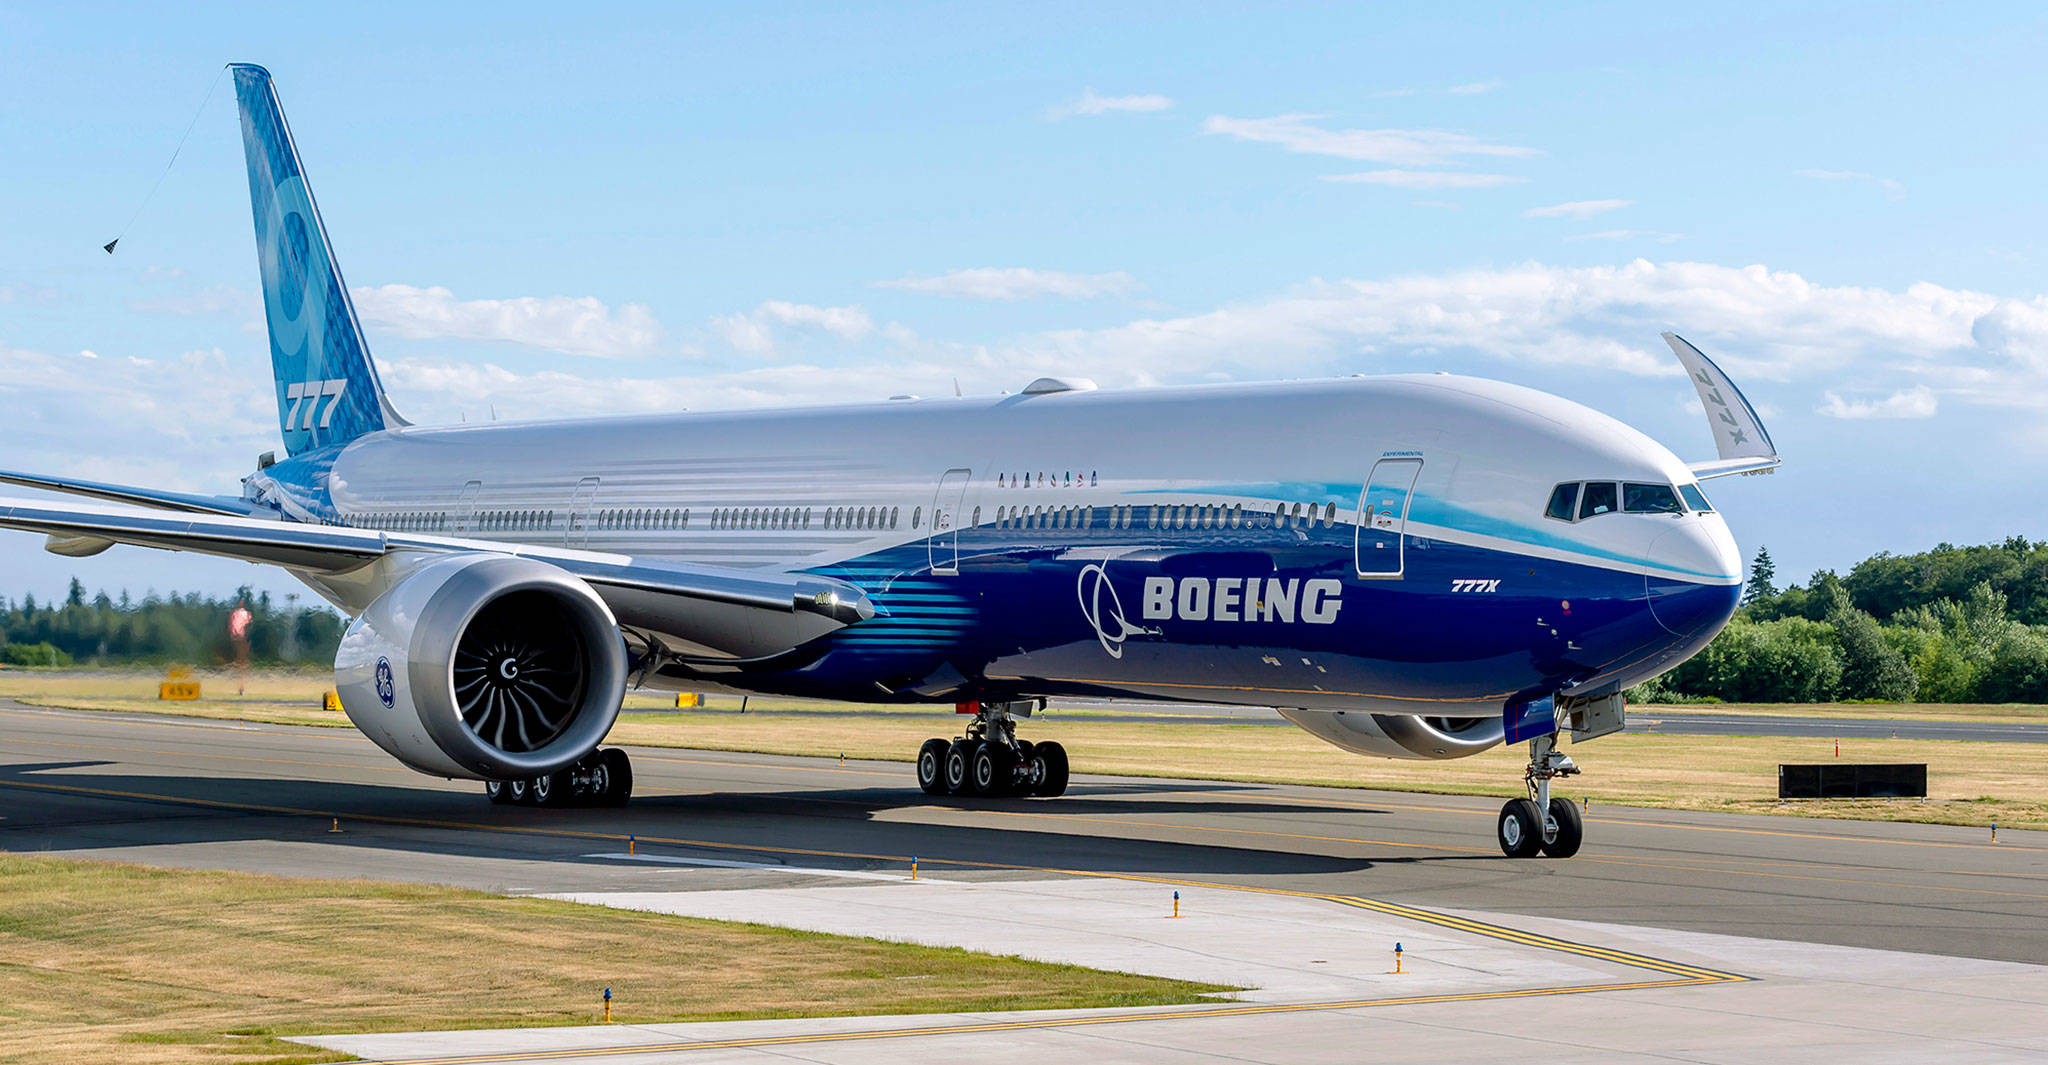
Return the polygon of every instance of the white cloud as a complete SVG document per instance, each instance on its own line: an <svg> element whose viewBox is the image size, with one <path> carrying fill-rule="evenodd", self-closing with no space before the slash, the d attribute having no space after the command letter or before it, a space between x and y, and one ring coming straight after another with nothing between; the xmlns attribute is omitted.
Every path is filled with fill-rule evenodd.
<svg viewBox="0 0 2048 1065"><path fill-rule="evenodd" d="M1975 320L1971 329L1972 340L1989 356L1994 363L2035 372L2048 371L2048 297L2038 297L2032 300L2002 300Z"/></svg>
<svg viewBox="0 0 2048 1065"><path fill-rule="evenodd" d="M1683 238L1683 234L1648 230L1628 229L1612 229L1567 236L1563 238L1566 242L1573 242L1594 240L1611 241L1621 241L1649 239L1665 244L1673 243Z"/></svg>
<svg viewBox="0 0 2048 1065"><path fill-rule="evenodd" d="M51 353L13 347L0 340L0 406L9 411L9 465L31 471L146 484L177 490L235 492L235 477L252 469L257 452L276 446L278 417L267 356L237 368L220 348L146 357L127 351Z"/></svg>
<svg viewBox="0 0 2048 1065"><path fill-rule="evenodd" d="M1163 111L1171 108L1174 102L1171 98L1156 94L1114 96L1104 97L1088 87L1076 101L1051 108L1047 117L1052 120L1075 116L1092 116L1115 112L1130 113L1147 113Z"/></svg>
<svg viewBox="0 0 2048 1065"><path fill-rule="evenodd" d="M1824 402L1815 410L1824 416L1841 419L1919 419L1932 418L1937 413L1938 401L1934 391L1923 385L1901 390L1881 399L1846 401L1834 391L1824 392Z"/></svg>
<svg viewBox="0 0 2048 1065"><path fill-rule="evenodd" d="M1505 82L1500 79L1496 78L1485 81L1452 86L1444 90L1448 95L1478 95L1492 92L1504 86Z"/></svg>
<svg viewBox="0 0 2048 1065"><path fill-rule="evenodd" d="M263 311L261 299L256 292L225 284L215 284L194 291L173 295L133 301L128 306L136 312L196 316L232 312L250 320L261 320Z"/></svg>
<svg viewBox="0 0 2048 1065"><path fill-rule="evenodd" d="M960 269L929 277L907 276L899 279L874 282L873 286L952 298L1007 302L1040 297L1087 299L1128 294L1139 288L1134 278L1123 271L1089 274L1012 267Z"/></svg>
<svg viewBox="0 0 2048 1065"><path fill-rule="evenodd" d="M1794 171L1795 176L1831 181L1868 182L1876 184L1888 200L1895 202L1903 200L1907 195L1904 186L1898 181L1862 172L1818 169L1801 169Z"/></svg>
<svg viewBox="0 0 2048 1065"><path fill-rule="evenodd" d="M1407 189L1465 189L1498 187L1526 182L1528 178L1508 175L1454 171L1436 171L1397 169L1388 169L1358 173L1324 176L1322 180L1332 182L1370 184Z"/></svg>
<svg viewBox="0 0 2048 1065"><path fill-rule="evenodd" d="M1521 217L1533 219L1567 218L1575 220L1584 220L1603 213L1631 206L1634 201L1625 199L1599 199L1567 202L1525 210Z"/></svg>
<svg viewBox="0 0 2048 1065"><path fill-rule="evenodd" d="M762 303L752 311L714 317L710 325L732 348L749 354L772 355L776 350L775 327L804 331L823 332L844 340L859 340L875 332L875 324L866 310L856 305L829 307L770 300Z"/></svg>
<svg viewBox="0 0 2048 1065"><path fill-rule="evenodd" d="M452 339L507 342L576 355L603 358L624 358L654 353L662 338L662 328L645 305L628 303L612 308L596 298L563 296L459 300L447 288L392 284L351 290L358 314L365 322L407 339Z"/></svg>
<svg viewBox="0 0 2048 1065"><path fill-rule="evenodd" d="M1484 81L1460 84L1437 89L1403 88L1379 91L1371 94L1372 98L1394 98L1439 93L1447 95L1462 96L1482 95L1496 90L1506 85L1503 80L1496 78Z"/></svg>
<svg viewBox="0 0 2048 1065"><path fill-rule="evenodd" d="M1202 133L1228 136L1245 141L1277 144L1292 153L1321 155L1407 167L1443 165L1468 156L1519 158L1541 154L1536 149L1493 143L1465 134L1440 130L1418 129L1326 129L1313 123L1328 116L1309 114L1286 114L1267 118L1245 119L1214 114L1203 122Z"/></svg>

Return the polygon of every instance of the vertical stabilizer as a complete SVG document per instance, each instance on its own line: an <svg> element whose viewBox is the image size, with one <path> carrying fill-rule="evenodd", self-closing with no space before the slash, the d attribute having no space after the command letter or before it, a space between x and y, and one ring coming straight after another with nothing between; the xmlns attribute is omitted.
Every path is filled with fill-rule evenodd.
<svg viewBox="0 0 2048 1065"><path fill-rule="evenodd" d="M287 450L294 455L403 423L391 409L373 365L347 289L337 266L268 71L253 64L232 64L244 141L280 424Z"/></svg>

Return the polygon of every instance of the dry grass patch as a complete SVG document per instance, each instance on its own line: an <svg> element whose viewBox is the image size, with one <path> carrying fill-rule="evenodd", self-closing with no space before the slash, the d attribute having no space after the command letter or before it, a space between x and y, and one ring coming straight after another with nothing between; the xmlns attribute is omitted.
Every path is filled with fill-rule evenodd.
<svg viewBox="0 0 2048 1065"><path fill-rule="evenodd" d="M890 1013L1041 1009L1186 1003L1224 988L967 952L423 886L154 869L133 865L0 855L0 1062L311 1062L343 1059L276 1038L301 1034L597 1023L602 989L611 986L619 1023Z"/></svg>
<svg viewBox="0 0 2048 1065"><path fill-rule="evenodd" d="M1602 738L1573 753L1586 772L1563 785L1564 793L1607 803L1666 808L1977 825L2048 828L2048 744L1856 739L1842 741L1840 761L1928 763L1929 800L1777 802L1777 764L1836 760L1831 739L1680 736L1630 732ZM1131 723L1054 716L1028 722L1024 733L1033 740L1057 740L1067 747L1075 772L1273 783L1291 783L1451 794L1518 795L1527 754L1523 747L1501 748L1457 761L1425 762L1364 758L1336 749L1297 729L1255 725ZM673 712L623 717L612 733L612 741L639 745L908 761L925 737L952 734L953 720L942 716L821 717L792 729L789 719L714 712Z"/></svg>

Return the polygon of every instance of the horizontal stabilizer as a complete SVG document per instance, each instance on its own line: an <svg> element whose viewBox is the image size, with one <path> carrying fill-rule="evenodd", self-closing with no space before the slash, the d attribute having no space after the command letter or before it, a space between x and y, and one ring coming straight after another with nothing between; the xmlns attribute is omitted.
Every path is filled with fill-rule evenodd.
<svg viewBox="0 0 2048 1065"><path fill-rule="evenodd" d="M256 513L254 505L234 497L189 494L78 479L0 470L0 483L70 494L164 510L244 516Z"/></svg>

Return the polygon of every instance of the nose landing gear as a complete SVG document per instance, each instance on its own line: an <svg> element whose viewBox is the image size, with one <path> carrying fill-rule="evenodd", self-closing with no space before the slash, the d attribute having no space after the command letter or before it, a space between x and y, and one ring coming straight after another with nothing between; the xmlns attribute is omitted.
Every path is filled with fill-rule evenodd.
<svg viewBox="0 0 2048 1065"><path fill-rule="evenodd" d="M1524 775L1529 797L1510 800L1502 807L1497 822L1497 839L1503 853L1510 858L1529 858L1540 852L1552 858L1569 858L1579 851L1583 836L1583 821L1579 808L1570 799L1550 796L1551 780L1581 772L1570 757L1557 750L1557 733L1530 740L1531 761Z"/></svg>
<svg viewBox="0 0 2048 1065"><path fill-rule="evenodd" d="M924 742L916 762L919 787L927 794L985 797L1026 796L1054 797L1064 793L1070 776L1065 748L1055 742L1033 743L1016 739L1014 716L1027 718L1043 701L962 704L974 707L975 717L963 737L951 741L935 738Z"/></svg>

